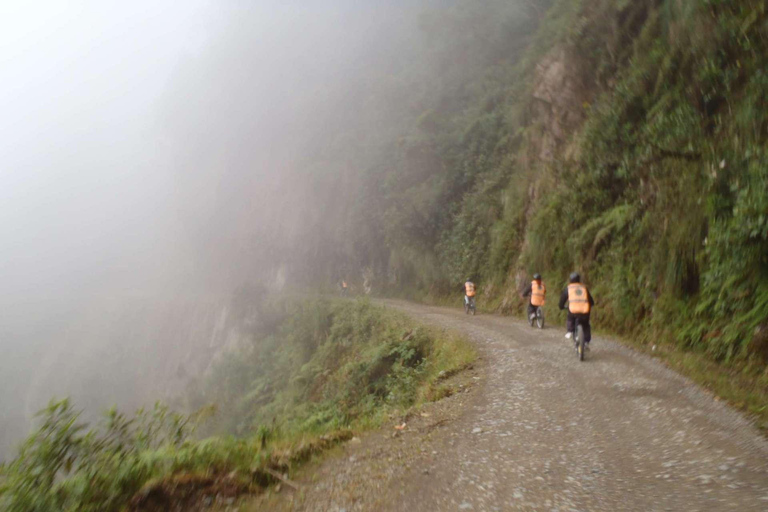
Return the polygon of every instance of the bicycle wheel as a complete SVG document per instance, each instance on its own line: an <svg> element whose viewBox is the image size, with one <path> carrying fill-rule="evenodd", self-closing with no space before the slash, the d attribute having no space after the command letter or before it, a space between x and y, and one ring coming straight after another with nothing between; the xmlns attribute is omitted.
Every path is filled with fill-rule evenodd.
<svg viewBox="0 0 768 512"><path fill-rule="evenodd" d="M535 313L534 316L531 316L530 312L526 312L529 325L530 326L532 327L534 323L534 321Z"/></svg>
<svg viewBox="0 0 768 512"><path fill-rule="evenodd" d="M577 350L580 361L584 361L585 351L585 347L584 334L583 327L579 324L576 329Z"/></svg>
<svg viewBox="0 0 768 512"><path fill-rule="evenodd" d="M544 313L541 307L537 307L536 312L536 323L539 329L543 329L544 327Z"/></svg>

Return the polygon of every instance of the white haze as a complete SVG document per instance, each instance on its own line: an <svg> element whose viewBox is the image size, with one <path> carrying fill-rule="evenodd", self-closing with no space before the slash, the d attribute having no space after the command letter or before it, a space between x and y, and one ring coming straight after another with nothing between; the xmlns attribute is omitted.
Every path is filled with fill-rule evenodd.
<svg viewBox="0 0 768 512"><path fill-rule="evenodd" d="M0 456L21 433L31 411L54 393L60 396L112 382L125 384L120 392L107 387L95 405L128 401L132 382L152 381L151 363L140 367L135 358L163 357L164 352L145 353L164 327L147 327L139 341L121 333L142 320L140 311L198 311L196 307L155 303L181 296L186 300L228 293L240 284L267 278L282 256L268 249L277 236L290 237L303 222L315 222L322 209L307 202L316 177L300 172L328 130L348 119L344 95L367 90L363 77L380 61L390 62L395 48L403 45L416 9L407 2L300 1L93 1L8 1L0 3L0 283L0 387Z"/></svg>
<svg viewBox="0 0 768 512"><path fill-rule="evenodd" d="M4 2L0 8L0 232L3 242L1 275L6 299L20 294L47 295L89 290L105 285L128 287L137 286L136 273L161 270L175 225L170 204L173 188L172 151L157 118L158 100L183 61L198 52L208 37L207 2L186 2L187 8L181 12L169 2Z"/></svg>

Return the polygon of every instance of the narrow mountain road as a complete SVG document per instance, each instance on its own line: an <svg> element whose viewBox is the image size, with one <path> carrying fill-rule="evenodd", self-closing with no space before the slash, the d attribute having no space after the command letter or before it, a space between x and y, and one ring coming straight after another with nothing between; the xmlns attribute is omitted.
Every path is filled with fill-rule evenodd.
<svg viewBox="0 0 768 512"><path fill-rule="evenodd" d="M434 404L435 408L410 421L402 436L393 439L390 431L365 436L356 446L350 444L343 453L313 469L312 481L304 480L301 497L292 497L289 509L328 511L378 510L393 511L503 511L507 510L586 511L726 511L768 511L768 443L744 417L653 359L596 336L586 362L579 363L560 325L540 331L513 319L489 315L467 316L457 310L386 300L386 306L400 309L424 322L466 333L478 348L481 359L471 377L474 389Z"/></svg>

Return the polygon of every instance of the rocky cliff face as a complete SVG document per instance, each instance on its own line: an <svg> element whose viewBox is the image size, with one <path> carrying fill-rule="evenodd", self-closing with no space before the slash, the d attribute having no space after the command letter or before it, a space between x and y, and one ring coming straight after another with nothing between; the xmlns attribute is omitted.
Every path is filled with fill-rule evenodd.
<svg viewBox="0 0 768 512"><path fill-rule="evenodd" d="M539 137L532 141L532 149L539 161L550 164L566 147L569 140L573 136L585 119L585 105L589 104L590 96L588 88L581 78L583 74L578 59L562 48L556 48L544 57L536 66L532 96L535 100L533 104L534 125L540 126Z"/></svg>
<svg viewBox="0 0 768 512"><path fill-rule="evenodd" d="M569 51L561 47L556 47L544 56L535 67L531 93L529 130L526 148L518 154L518 162L523 168L538 169L554 165L557 160L569 160L578 158L575 141L578 137L578 133L587 116L587 109L595 94L585 78L588 74L584 69L583 61ZM501 304L502 310L510 308L517 303L517 293L528 283L529 273L521 262L512 269L515 287L507 292ZM526 224L531 220L537 201L546 188L537 180L533 180L527 187L527 207L525 211ZM530 232L527 232L519 252L521 256L526 253L529 243Z"/></svg>

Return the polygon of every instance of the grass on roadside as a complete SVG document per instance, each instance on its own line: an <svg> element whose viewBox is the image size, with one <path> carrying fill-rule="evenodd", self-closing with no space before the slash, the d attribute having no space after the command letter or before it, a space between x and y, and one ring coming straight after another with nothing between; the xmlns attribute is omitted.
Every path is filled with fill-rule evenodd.
<svg viewBox="0 0 768 512"><path fill-rule="evenodd" d="M101 425L85 424L69 401L55 402L42 413L41 426L27 439L15 460L0 468L0 508L9 512L78 511L108 512L165 510L178 506L190 510L205 497L218 496L227 499L258 492L325 451L351 438L354 432L377 427L390 417L405 414L409 409L434 398L441 376L465 369L476 357L473 347L461 336L416 324L408 316L362 301L301 300L273 301L264 315L274 327L254 337L252 344L221 360L201 387L203 394L220 408L217 428L231 427L241 435L221 434L198 440L193 434L197 417L183 416L161 407L129 417L112 410Z"/></svg>

